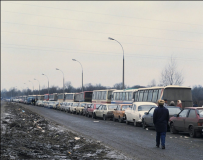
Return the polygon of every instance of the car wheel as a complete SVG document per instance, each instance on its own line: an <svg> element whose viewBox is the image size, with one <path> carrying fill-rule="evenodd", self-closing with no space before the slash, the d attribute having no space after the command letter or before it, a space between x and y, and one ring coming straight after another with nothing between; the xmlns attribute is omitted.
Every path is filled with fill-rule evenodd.
<svg viewBox="0 0 203 160"><path fill-rule="evenodd" d="M121 119L119 115L119 123L122 123L123 122L122 117Z"/></svg>
<svg viewBox="0 0 203 160"><path fill-rule="evenodd" d="M135 127L138 127L139 126L137 122L134 120L134 123L133 123Z"/></svg>
<svg viewBox="0 0 203 160"><path fill-rule="evenodd" d="M170 126L170 132L173 134L179 133L178 132L175 128L173 123L171 123Z"/></svg>
<svg viewBox="0 0 203 160"><path fill-rule="evenodd" d="M97 117L95 113L94 114L93 118L96 119L97 119Z"/></svg>
<svg viewBox="0 0 203 160"><path fill-rule="evenodd" d="M90 118L89 112L88 114L87 112L87 117Z"/></svg>
<svg viewBox="0 0 203 160"><path fill-rule="evenodd" d="M126 118L126 124L129 125L129 121L127 120L127 116Z"/></svg>
<svg viewBox="0 0 203 160"><path fill-rule="evenodd" d="M190 126L189 130L189 134L191 138L195 138L196 136L195 130L194 130L193 126Z"/></svg>
<svg viewBox="0 0 203 160"><path fill-rule="evenodd" d="M116 120L113 114L113 119L114 123Z"/></svg>
<svg viewBox="0 0 203 160"><path fill-rule="evenodd" d="M106 115L103 115L103 120L106 121Z"/></svg>
<svg viewBox="0 0 203 160"><path fill-rule="evenodd" d="M146 123L143 118L142 123L142 128L145 129L146 129Z"/></svg>

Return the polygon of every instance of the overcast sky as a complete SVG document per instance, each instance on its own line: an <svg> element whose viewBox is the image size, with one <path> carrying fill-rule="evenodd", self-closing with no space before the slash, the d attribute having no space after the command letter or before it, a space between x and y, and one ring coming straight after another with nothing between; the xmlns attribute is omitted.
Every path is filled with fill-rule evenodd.
<svg viewBox="0 0 203 160"><path fill-rule="evenodd" d="M154 78L159 84L161 72L173 56L178 62L178 70L182 71L184 78L184 86L203 85L203 2L174 2L176 1L168 2L164 1L160 2L139 2L129 1L125 2L89 1L58 1L49 1L41 2L39 1L11 2L1 1L1 89L9 89L16 86L21 90L28 86L31 90L34 83L34 89L38 89L38 82L33 79L39 80L41 86L47 87L47 78L41 74L44 73L49 79L49 84L62 87L63 81L62 82L63 74L54 68L60 68L64 73L65 81L70 81L74 87L81 87L81 67L79 63L71 60L76 59L82 64L84 72L84 85L88 83L96 84L100 83L106 86L112 86L116 83L122 82L122 76L123 54L121 46L115 41L108 40L108 37L112 37L121 43L124 49L125 61L125 84L130 86L135 85L148 85Z"/></svg>

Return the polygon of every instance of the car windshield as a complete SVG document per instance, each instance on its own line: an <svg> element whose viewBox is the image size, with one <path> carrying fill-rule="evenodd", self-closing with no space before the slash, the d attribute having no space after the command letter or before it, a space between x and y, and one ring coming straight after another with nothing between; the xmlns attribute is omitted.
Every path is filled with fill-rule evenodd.
<svg viewBox="0 0 203 160"><path fill-rule="evenodd" d="M122 109L123 111L128 108L132 108L132 105L125 105L121 107L123 108Z"/></svg>
<svg viewBox="0 0 203 160"><path fill-rule="evenodd" d="M109 110L113 110L117 108L117 105L109 105L108 108Z"/></svg>
<svg viewBox="0 0 203 160"><path fill-rule="evenodd" d="M73 106L78 106L78 103L74 103Z"/></svg>
<svg viewBox="0 0 203 160"><path fill-rule="evenodd" d="M203 110L198 110L198 112L199 116L203 118Z"/></svg>
<svg viewBox="0 0 203 160"><path fill-rule="evenodd" d="M148 110L152 108L153 107L157 107L154 105L142 105L138 107L138 111L150 111Z"/></svg>
<svg viewBox="0 0 203 160"><path fill-rule="evenodd" d="M168 111L169 109L169 114L172 115L177 114L181 111L180 108L176 107L167 107Z"/></svg>
<svg viewBox="0 0 203 160"><path fill-rule="evenodd" d="M81 107L85 107L85 105L87 104L83 103L82 102Z"/></svg>

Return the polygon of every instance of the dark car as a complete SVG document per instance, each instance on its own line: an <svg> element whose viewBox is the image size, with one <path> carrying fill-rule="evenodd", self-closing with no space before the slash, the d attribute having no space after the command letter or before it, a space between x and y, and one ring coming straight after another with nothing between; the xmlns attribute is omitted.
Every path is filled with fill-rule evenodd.
<svg viewBox="0 0 203 160"><path fill-rule="evenodd" d="M170 132L173 134L180 132L189 132L190 137L194 138L195 137L200 137L202 132L203 132L203 107L186 107L178 114L173 117L170 118L169 122L170 128Z"/></svg>
<svg viewBox="0 0 203 160"><path fill-rule="evenodd" d="M90 103L86 103L86 104L82 110L82 115L84 116L88 116L88 108L92 108L90 107L94 104Z"/></svg>
<svg viewBox="0 0 203 160"><path fill-rule="evenodd" d="M155 107L153 107L147 112L145 112L145 116L144 114L142 118L142 124L144 125L142 125L144 129L147 127L154 127L153 120L153 115ZM173 106L165 106L165 109L166 107L169 111L169 116L171 117L176 114L177 114L181 111L179 107ZM169 125L168 127L168 131L170 129Z"/></svg>

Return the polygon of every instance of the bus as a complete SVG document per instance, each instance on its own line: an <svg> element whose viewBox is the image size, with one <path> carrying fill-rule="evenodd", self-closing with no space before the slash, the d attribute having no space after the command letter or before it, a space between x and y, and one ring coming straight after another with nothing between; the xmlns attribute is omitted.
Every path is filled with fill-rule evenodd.
<svg viewBox="0 0 203 160"><path fill-rule="evenodd" d="M139 89L127 89L123 90L117 90L113 91L112 96L112 98L111 103L114 104L132 104L134 102L134 98L133 98L135 94L138 90Z"/></svg>
<svg viewBox="0 0 203 160"><path fill-rule="evenodd" d="M85 92L76 93L75 95L74 102L92 102L92 95L93 91L83 91Z"/></svg>
<svg viewBox="0 0 203 160"><path fill-rule="evenodd" d="M37 100L44 100L44 95L37 95Z"/></svg>
<svg viewBox="0 0 203 160"><path fill-rule="evenodd" d="M92 99L92 103L111 103L112 97L113 90L114 91L117 89L107 89L105 90L93 90Z"/></svg>
<svg viewBox="0 0 203 160"><path fill-rule="evenodd" d="M74 102L75 93L65 93L65 102Z"/></svg>
<svg viewBox="0 0 203 160"><path fill-rule="evenodd" d="M44 100L49 101L49 94L44 94Z"/></svg>
<svg viewBox="0 0 203 160"><path fill-rule="evenodd" d="M134 97L134 101L137 102L151 102L158 103L156 102L160 99L167 99L167 102L170 103L170 101L174 101L177 105L177 100L181 100L183 108L185 107L189 107L193 106L192 98L192 94L191 89L190 87L179 86L173 85L169 85L171 86L159 87L141 88L135 93Z"/></svg>
<svg viewBox="0 0 203 160"><path fill-rule="evenodd" d="M49 97L49 101L57 101L57 93L52 93L54 94L50 94Z"/></svg>

